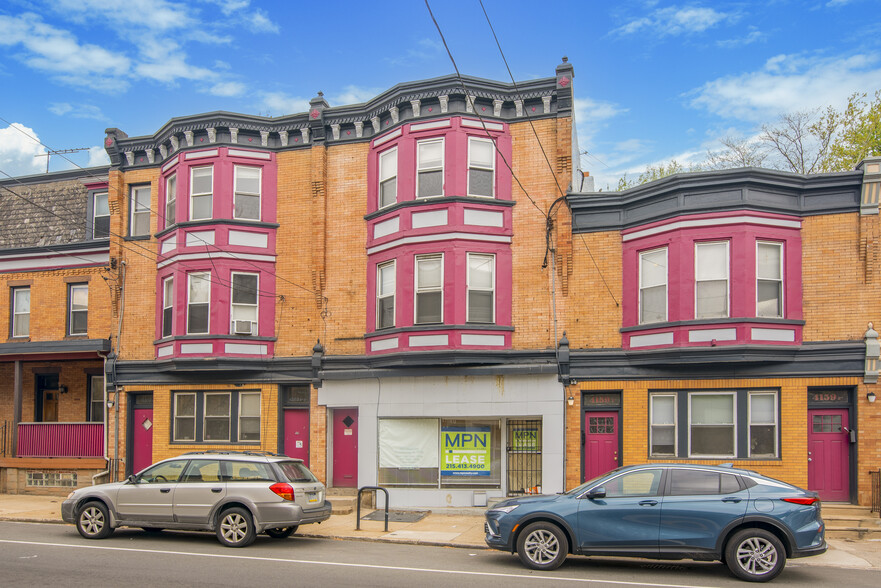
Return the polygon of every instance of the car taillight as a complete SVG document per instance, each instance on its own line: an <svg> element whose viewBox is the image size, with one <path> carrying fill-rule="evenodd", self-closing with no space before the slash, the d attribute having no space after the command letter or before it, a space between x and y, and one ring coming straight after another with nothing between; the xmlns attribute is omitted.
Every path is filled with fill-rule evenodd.
<svg viewBox="0 0 881 588"><path fill-rule="evenodd" d="M782 498L783 501L795 504L806 505L812 505L819 502L819 498L815 497L795 497L793 498Z"/></svg>
<svg viewBox="0 0 881 588"><path fill-rule="evenodd" d="M276 483L270 486L270 490L282 498L291 501L295 500L295 496L293 487L287 483Z"/></svg>

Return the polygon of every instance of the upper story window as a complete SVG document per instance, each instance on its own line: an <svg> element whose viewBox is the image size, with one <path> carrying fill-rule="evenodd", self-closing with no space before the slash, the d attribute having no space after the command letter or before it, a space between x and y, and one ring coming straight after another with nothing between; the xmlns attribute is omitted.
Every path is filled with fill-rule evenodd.
<svg viewBox="0 0 881 588"><path fill-rule="evenodd" d="M416 197L421 198L439 196L444 196L443 182L444 178L444 139L432 139L417 142L417 184Z"/></svg>
<svg viewBox="0 0 881 588"><path fill-rule="evenodd" d="M467 192L469 196L494 197L495 169L495 148L492 140L473 137L469 137L468 150L468 185Z"/></svg>
<svg viewBox="0 0 881 588"><path fill-rule="evenodd" d="M667 320L667 247L639 253L639 324L662 322Z"/></svg>
<svg viewBox="0 0 881 588"><path fill-rule="evenodd" d="M761 242L756 243L756 317L783 317L783 243Z"/></svg>
<svg viewBox="0 0 881 588"><path fill-rule="evenodd" d="M258 275L247 273L232 273L231 317L233 334L247 335L256 334L257 330L258 306Z"/></svg>
<svg viewBox="0 0 881 588"><path fill-rule="evenodd" d="M729 316L728 286L729 266L728 242L695 243L695 318L699 319L710 318L724 318Z"/></svg>
<svg viewBox="0 0 881 588"><path fill-rule="evenodd" d="M379 157L379 207L382 208L394 204L397 200L397 177L398 155L398 150L396 147L383 152Z"/></svg>
<svg viewBox="0 0 881 588"><path fill-rule="evenodd" d="M261 168L236 165L234 169L234 218L246 220L260 220L261 180Z"/></svg>
<svg viewBox="0 0 881 588"><path fill-rule="evenodd" d="M142 236L149 235L150 231L150 186L132 186L130 196L130 236Z"/></svg>
<svg viewBox="0 0 881 588"><path fill-rule="evenodd" d="M197 167L191 168L190 211L190 220L203 220L213 218L213 166L208 166L204 167Z"/></svg>
<svg viewBox="0 0 881 588"><path fill-rule="evenodd" d="M417 256L415 276L416 280L415 289L415 324L443 323L443 255L439 254Z"/></svg>
<svg viewBox="0 0 881 588"><path fill-rule="evenodd" d="M177 173L170 175L166 180L166 184L165 223L165 228L173 225L176 221L177 178Z"/></svg>
<svg viewBox="0 0 881 588"><path fill-rule="evenodd" d="M162 293L163 291L162 322L161 329L162 337L170 337L173 333L174 290L174 277L168 277L163 280Z"/></svg>
<svg viewBox="0 0 881 588"><path fill-rule="evenodd" d="M495 296L495 255L468 253L467 296L467 321L477 323L495 323L495 316L494 300Z"/></svg>
<svg viewBox="0 0 881 588"><path fill-rule="evenodd" d="M188 275L187 334L207 334L209 331L211 276L209 272L196 272Z"/></svg>
<svg viewBox="0 0 881 588"><path fill-rule="evenodd" d="M12 337L29 337L29 324L31 300L30 297L30 287L16 287L12 289L12 313L13 317L12 324Z"/></svg>
<svg viewBox="0 0 881 588"><path fill-rule="evenodd" d="M87 335L88 301L88 284L70 284L68 292L68 335Z"/></svg>
<svg viewBox="0 0 881 588"><path fill-rule="evenodd" d="M108 238L110 234L110 216L108 192L97 192L92 195L92 210L91 235L92 239Z"/></svg>
<svg viewBox="0 0 881 588"><path fill-rule="evenodd" d="M376 329L390 328L395 326L395 299L396 277L396 265L394 261L381 264L377 267L377 294Z"/></svg>

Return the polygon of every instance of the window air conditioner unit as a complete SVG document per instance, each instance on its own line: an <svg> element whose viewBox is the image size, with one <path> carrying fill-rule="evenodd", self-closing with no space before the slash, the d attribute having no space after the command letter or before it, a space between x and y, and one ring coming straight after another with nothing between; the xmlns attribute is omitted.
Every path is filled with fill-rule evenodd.
<svg viewBox="0 0 881 588"><path fill-rule="evenodd" d="M252 335L252 321L242 320L233 320L233 328L234 334L245 335Z"/></svg>

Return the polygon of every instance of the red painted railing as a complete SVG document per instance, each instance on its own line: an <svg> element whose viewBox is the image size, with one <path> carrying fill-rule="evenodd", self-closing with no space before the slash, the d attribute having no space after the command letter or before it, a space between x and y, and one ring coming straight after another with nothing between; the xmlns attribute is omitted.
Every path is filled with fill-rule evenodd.
<svg viewBox="0 0 881 588"><path fill-rule="evenodd" d="M103 457L104 432L102 423L19 423L17 430L17 457Z"/></svg>

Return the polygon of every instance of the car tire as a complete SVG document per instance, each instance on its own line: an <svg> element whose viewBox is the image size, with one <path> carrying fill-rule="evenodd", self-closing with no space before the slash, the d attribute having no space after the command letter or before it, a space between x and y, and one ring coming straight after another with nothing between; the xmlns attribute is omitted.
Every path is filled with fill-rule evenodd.
<svg viewBox="0 0 881 588"><path fill-rule="evenodd" d="M266 529L265 531L268 536L277 539L281 539L289 537L297 531L298 526L294 525L296 526L292 526L281 528Z"/></svg>
<svg viewBox="0 0 881 588"><path fill-rule="evenodd" d="M224 545L230 547L244 547L253 543L256 538L256 534L252 516L248 510L240 507L232 507L223 511L219 516L216 527L216 534L219 541Z"/></svg>
<svg viewBox="0 0 881 588"><path fill-rule="evenodd" d="M142 527L143 531L149 534L156 534L160 533L165 529L158 527Z"/></svg>
<svg viewBox="0 0 881 588"><path fill-rule="evenodd" d="M87 502L79 511L76 520L76 527L81 536L88 539L102 539L108 537L113 531L110 522L109 511L104 503L96 501Z"/></svg>
<svg viewBox="0 0 881 588"><path fill-rule="evenodd" d="M739 530L727 542L724 555L726 565L733 574L743 580L757 582L764 582L772 580L781 573L785 566L786 558L786 551L780 539L771 532L756 528Z"/></svg>
<svg viewBox="0 0 881 588"><path fill-rule="evenodd" d="M567 537L560 527L551 523L543 522L537 522L529 525L519 534L517 541L517 553L522 563L528 568L538 570L552 570L558 568L567 557L569 548Z"/></svg>

